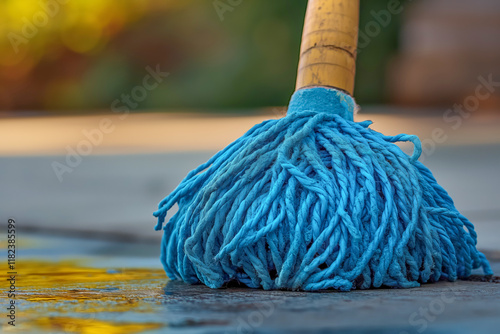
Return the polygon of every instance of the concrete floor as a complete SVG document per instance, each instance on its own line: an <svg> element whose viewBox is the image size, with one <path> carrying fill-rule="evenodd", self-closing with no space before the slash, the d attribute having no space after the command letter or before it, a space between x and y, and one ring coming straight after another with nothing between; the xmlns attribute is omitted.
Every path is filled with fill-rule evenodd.
<svg viewBox="0 0 500 334"><path fill-rule="evenodd" d="M255 290L244 288L233 288L214 290L201 285L193 286L167 279L159 265L158 256L159 245L146 242L125 242L87 239L27 233L19 239L18 266L17 323L16 332L24 333L257 333L496 333L500 322L500 276L491 282L480 282L480 275L475 281L441 282L412 289L387 289L356 291L344 293L330 291L317 293ZM500 272L500 252L487 252L495 272ZM3 306L9 302L3 294L0 299ZM2 332L11 332L4 322Z"/></svg>

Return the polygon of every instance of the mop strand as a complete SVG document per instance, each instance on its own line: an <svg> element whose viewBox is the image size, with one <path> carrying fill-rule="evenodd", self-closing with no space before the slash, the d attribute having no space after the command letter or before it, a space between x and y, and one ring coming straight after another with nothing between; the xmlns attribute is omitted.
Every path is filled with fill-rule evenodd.
<svg viewBox="0 0 500 334"><path fill-rule="evenodd" d="M491 275L492 271L484 255L476 249L477 236L471 222L457 211L452 200L425 166L417 161L422 151L418 137L410 135L385 136L369 128L370 121L357 123L353 121L354 99L334 89L313 88L300 90L293 95L286 118L262 122L186 176L177 188L159 204L157 229L164 229L161 259L168 277L191 283L202 283L212 288L220 288L232 280L252 288L302 290L312 291L331 288L344 291L384 286L406 288L443 279L451 281L470 276L472 270L482 267L486 275ZM416 146L410 158L394 142L410 141ZM167 212L176 204L179 209L163 227Z"/></svg>

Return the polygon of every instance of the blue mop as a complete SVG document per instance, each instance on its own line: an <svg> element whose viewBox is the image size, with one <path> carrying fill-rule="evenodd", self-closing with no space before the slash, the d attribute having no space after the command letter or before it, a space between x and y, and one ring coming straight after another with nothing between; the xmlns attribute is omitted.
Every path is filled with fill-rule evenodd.
<svg viewBox="0 0 500 334"><path fill-rule="evenodd" d="M343 291L383 287L408 288L440 280L452 281L470 276L473 269L482 267L486 275L491 275L492 271L484 255L476 249L477 236L471 222L458 212L446 191L438 184L430 171L418 159L422 151L419 137L408 135L386 136L369 128L371 122L353 122L357 105L352 97L359 11L359 2L352 0L310 0L307 10L296 91L291 98L287 115L281 119L269 120L255 126L244 135L187 175L177 188L159 204L159 208L154 214L158 219L157 230L164 230L160 259L170 279L219 288L235 282L253 288L315 291L330 288ZM414 146L412 157L405 154L394 142L411 142ZM167 213L176 203L179 209L163 227Z"/></svg>

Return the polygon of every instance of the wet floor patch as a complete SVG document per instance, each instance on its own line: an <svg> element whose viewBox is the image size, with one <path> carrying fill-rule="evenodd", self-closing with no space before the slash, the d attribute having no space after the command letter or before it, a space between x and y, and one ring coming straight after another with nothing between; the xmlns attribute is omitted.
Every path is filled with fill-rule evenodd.
<svg viewBox="0 0 500 334"><path fill-rule="evenodd" d="M48 330L54 334L54 330L69 333L95 334L100 333L112 334L133 333L139 333L148 330L157 329L163 326L160 324L150 324L146 323L142 324L134 323L119 323L94 319L87 319L64 317L44 317L36 319L35 326L40 330Z"/></svg>
<svg viewBox="0 0 500 334"><path fill-rule="evenodd" d="M162 270L129 268L111 269L86 267L76 260L70 261L53 262L40 260L21 260L18 265L16 302L18 310L16 328L24 332L77 333L136 333L168 326L168 323L153 321L144 321L148 314L157 312L161 307L161 301L167 278ZM5 280L7 276L3 275L0 279Z"/></svg>

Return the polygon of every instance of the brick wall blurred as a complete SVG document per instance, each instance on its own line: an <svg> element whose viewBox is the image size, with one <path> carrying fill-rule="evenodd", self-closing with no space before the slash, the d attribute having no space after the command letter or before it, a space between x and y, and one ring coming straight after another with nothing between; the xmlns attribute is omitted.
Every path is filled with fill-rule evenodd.
<svg viewBox="0 0 500 334"><path fill-rule="evenodd" d="M447 105L458 103L468 96L473 95L478 84L478 75L487 78L491 74L495 82L500 82L500 0L420 0L412 3L405 11L405 17L400 37L400 54L392 60L389 70L389 95L391 100L401 104L422 106L435 105ZM497 87L491 97L481 102L481 109L500 109L500 87Z"/></svg>

